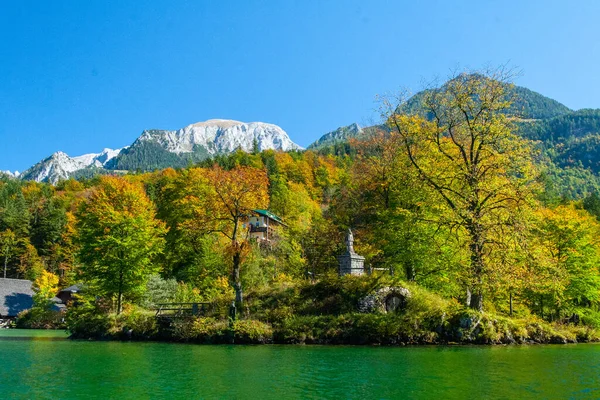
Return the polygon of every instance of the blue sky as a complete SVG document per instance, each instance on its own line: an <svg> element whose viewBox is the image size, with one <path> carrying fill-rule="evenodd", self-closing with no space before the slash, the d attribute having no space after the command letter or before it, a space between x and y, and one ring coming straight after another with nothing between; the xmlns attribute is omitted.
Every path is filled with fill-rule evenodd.
<svg viewBox="0 0 600 400"><path fill-rule="evenodd" d="M523 72L516 82L575 108L600 108L600 30L598 1L382 1L375 0L225 1L129 1L125 0L19 1L0 0L0 170L22 170L60 149L73 156L131 144L145 128L175 129L214 117L279 124L295 142L305 146L332 129L355 122L367 124L377 119L375 95L395 92L404 86L417 92L423 81L446 76L455 68L472 68L509 63Z"/></svg>

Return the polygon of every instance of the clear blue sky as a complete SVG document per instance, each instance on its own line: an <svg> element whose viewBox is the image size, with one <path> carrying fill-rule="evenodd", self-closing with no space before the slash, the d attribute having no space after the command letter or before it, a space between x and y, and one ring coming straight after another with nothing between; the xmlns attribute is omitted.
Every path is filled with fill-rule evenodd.
<svg viewBox="0 0 600 400"><path fill-rule="evenodd" d="M418 91L421 81L445 76L454 68L510 63L524 72L516 82L560 101L572 108L600 108L600 1L380 1L374 0L224 1L154 1L124 0L18 1L0 0L0 169L22 170L60 149L73 156L131 144L145 128L177 129L194 122L215 118L275 123L285 129L293 140L304 147L331 129L354 122L367 123L377 117L375 96L405 87Z"/></svg>

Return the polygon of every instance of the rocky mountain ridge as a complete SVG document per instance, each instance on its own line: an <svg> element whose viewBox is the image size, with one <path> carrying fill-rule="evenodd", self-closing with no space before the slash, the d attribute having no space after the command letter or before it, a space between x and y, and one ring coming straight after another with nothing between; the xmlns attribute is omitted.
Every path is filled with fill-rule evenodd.
<svg viewBox="0 0 600 400"><path fill-rule="evenodd" d="M286 151L303 149L290 139L287 133L277 125L259 122L246 123L234 120L214 119L192 124L178 130L144 130L131 146L116 150L106 149L99 153L93 153L72 157L60 151L41 161L21 174L20 179L54 183L78 175L88 175L114 170L150 170L167 167L184 167L190 162L200 161L213 155L230 153L240 149L247 152L253 151L274 150Z"/></svg>

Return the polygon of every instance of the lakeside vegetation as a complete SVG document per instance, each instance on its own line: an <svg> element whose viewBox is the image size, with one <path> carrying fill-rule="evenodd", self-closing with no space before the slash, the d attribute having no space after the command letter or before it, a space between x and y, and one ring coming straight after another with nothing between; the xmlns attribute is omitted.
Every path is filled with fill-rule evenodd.
<svg viewBox="0 0 600 400"><path fill-rule="evenodd" d="M69 307L65 323L75 337L151 339L213 343L477 343L557 343L598 340L600 325L600 242L600 201L593 188L577 191L579 198L552 190L557 175L567 170L539 159L538 144L518 135L514 119L504 112L512 106L503 74L459 74L438 90L427 91L407 113L392 103L386 116L387 128L341 144L333 154L327 149L286 153L270 151L224 155L179 169L63 181L56 185L0 179L0 248L6 276L32 279L38 290L34 309L19 319L27 326L48 324L50 299L58 288L81 282L87 287L78 300ZM355 249L376 272L370 277L337 277L337 256L344 252L343 233L348 228L355 230ZM268 209L286 222L273 241L263 243L249 239L247 217L254 209ZM411 294L398 312L360 311L360 300L389 286L406 288ZM150 308L168 302L210 302L211 308L203 316L162 322ZM229 320L229 306L234 301L238 318ZM595 174L593 161L588 173Z"/></svg>

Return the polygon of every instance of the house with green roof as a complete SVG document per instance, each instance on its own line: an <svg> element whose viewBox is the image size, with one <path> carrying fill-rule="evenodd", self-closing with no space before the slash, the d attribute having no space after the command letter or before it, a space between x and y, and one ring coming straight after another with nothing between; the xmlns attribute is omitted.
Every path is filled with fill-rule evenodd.
<svg viewBox="0 0 600 400"><path fill-rule="evenodd" d="M260 209L252 210L253 214L249 216L248 222L250 233L250 238L260 242L269 242L276 238L276 232L279 227L283 226L287 226L281 219L280 217L267 210Z"/></svg>

